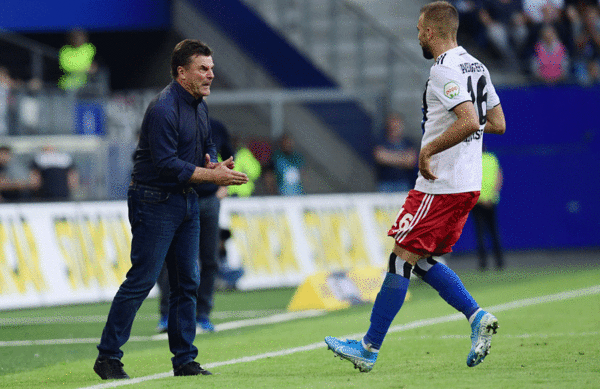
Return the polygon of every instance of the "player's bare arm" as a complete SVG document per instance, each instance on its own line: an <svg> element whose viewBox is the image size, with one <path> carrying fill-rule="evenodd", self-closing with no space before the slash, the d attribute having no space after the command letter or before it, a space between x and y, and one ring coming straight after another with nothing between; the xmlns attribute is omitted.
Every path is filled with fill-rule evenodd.
<svg viewBox="0 0 600 389"><path fill-rule="evenodd" d="M474 106L471 101L467 101L456 106L453 110L458 119L444 132L438 137L426 145L422 148L419 157L419 169L422 175L425 179L432 180L438 179L431 170L430 165L431 157L436 154L448 149L460 143L479 129L479 120Z"/></svg>
<svg viewBox="0 0 600 389"><path fill-rule="evenodd" d="M487 110L487 122L484 128L484 133L496 134L501 135L505 133L506 127L505 117L501 105L499 105Z"/></svg>
<svg viewBox="0 0 600 389"><path fill-rule="evenodd" d="M212 168L196 167L189 181L191 183L200 183L211 182L219 186L238 185L244 184L248 182L248 176L244 173L229 169L225 163L225 162L218 163Z"/></svg>

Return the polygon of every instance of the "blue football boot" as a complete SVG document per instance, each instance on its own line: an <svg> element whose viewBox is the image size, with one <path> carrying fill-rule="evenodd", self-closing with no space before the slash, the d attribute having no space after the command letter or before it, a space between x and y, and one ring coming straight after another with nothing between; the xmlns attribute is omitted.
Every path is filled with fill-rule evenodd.
<svg viewBox="0 0 600 389"><path fill-rule="evenodd" d="M335 355L340 357L340 359L345 359L353 363L355 367L361 372L367 372L371 371L376 361L378 354L378 352L369 351L364 348L361 341L353 340L341 340L330 336L325 337L325 343L328 345L328 349L332 350Z"/></svg>
<svg viewBox="0 0 600 389"><path fill-rule="evenodd" d="M497 333L497 330L499 326L497 318L494 315L482 310L478 312L471 325L472 331L471 338L472 346L467 358L467 365L472 368L482 362L489 353L491 346L492 335Z"/></svg>

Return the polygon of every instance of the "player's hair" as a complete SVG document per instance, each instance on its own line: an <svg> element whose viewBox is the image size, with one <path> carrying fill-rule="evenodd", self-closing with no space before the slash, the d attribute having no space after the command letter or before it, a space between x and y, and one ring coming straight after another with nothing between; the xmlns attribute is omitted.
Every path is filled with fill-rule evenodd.
<svg viewBox="0 0 600 389"><path fill-rule="evenodd" d="M191 63L192 57L196 55L203 56L211 56L212 54L210 47L198 40L186 39L176 45L173 51L171 59L171 74L173 78L177 78L178 73L177 69L179 66L186 67Z"/></svg>
<svg viewBox="0 0 600 389"><path fill-rule="evenodd" d="M436 28L442 39L456 39L459 23L459 19L458 12L453 5L446 1L434 1L434 2L427 4L421 8L421 13L423 16L426 23L433 24Z"/></svg>

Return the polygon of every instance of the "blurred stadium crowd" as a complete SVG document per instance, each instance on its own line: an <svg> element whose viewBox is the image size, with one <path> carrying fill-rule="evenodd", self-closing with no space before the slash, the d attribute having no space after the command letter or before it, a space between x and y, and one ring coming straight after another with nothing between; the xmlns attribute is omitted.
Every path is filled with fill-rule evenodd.
<svg viewBox="0 0 600 389"><path fill-rule="evenodd" d="M600 82L600 16L597 0L454 0L454 4L460 12L461 19L460 38L493 57L499 66L527 75L532 81L551 84L574 82L586 86Z"/></svg>
<svg viewBox="0 0 600 389"><path fill-rule="evenodd" d="M6 32L0 33L0 44L3 54L0 58L0 143L3 156L0 160L0 201L23 201L59 199L101 200L124 199L131 169L131 157L144 110L155 91L133 90L113 90L110 80L111 71L101 61L103 53L97 53L93 42L83 30L75 30L68 33L62 47L50 47L42 43L37 46L33 39ZM497 71L521 76L522 85L545 84L572 84L586 87L600 84L600 7L597 0L452 0L462 16L458 41ZM298 172L302 171L302 149L284 151L284 143L294 139L292 137L240 137L237 148L248 150L262 168L252 195L282 194L281 177L276 174L277 160L282 155L295 155L290 160L298 160ZM32 52L54 51L41 59L18 63L23 47L32 45ZM40 169L39 155L50 148L55 150L54 157L44 159L53 169L54 176ZM46 181L61 182L59 195L48 194L44 186L44 176ZM112 141L100 143L90 140L90 136ZM44 67L44 77L40 78L35 72ZM12 74L29 74L20 79ZM108 167L99 174L98 166ZM380 133L381 129L374 129L373 133Z"/></svg>

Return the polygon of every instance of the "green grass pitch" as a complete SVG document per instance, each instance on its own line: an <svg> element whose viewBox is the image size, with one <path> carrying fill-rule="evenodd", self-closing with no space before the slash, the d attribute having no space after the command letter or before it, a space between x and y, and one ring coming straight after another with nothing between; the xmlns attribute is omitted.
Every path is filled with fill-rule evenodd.
<svg viewBox="0 0 600 389"><path fill-rule="evenodd" d="M465 271L459 273L467 287L482 307L498 306L499 332L493 339L491 353L481 365L470 369L465 364L470 345L468 322L464 319L452 320L453 310L428 286L417 280L411 283L412 298L404 306L392 325L395 331L388 334L374 369L369 373L360 373L348 362L334 358L323 342L325 335L344 336L363 333L367 330L371 305L362 305L313 317L265 325L257 325L198 335L195 342L200 351L197 361L213 372L212 376L190 377L171 377L171 355L166 340L150 340L157 322L157 300L146 300L138 315L131 334L139 340L128 342L124 348L124 368L135 381L103 381L91 370L97 353L95 348L109 307L108 303L0 312L0 388L102 388L111 383L138 388L196 388L200 386L215 388L566 388L600 388L600 265L570 270L531 269L525 272L509 269L501 273ZM294 289L275 289L255 292L218 293L215 302L215 323L246 319L249 314L267 316L283 312L293 293ZM587 288L587 294L556 294ZM65 340L66 344L43 344L42 340Z"/></svg>

